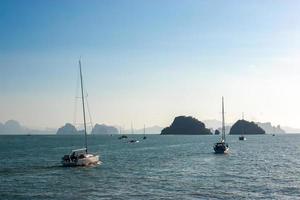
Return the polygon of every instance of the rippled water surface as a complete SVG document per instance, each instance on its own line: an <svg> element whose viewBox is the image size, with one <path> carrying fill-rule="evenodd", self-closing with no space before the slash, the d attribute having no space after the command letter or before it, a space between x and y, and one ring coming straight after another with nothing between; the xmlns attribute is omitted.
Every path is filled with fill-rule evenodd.
<svg viewBox="0 0 300 200"><path fill-rule="evenodd" d="M146 140L142 140L142 136L134 136L134 138L139 139L139 143L129 144L122 140L118 140L118 136L89 136L90 151L101 154L102 165L96 167L76 168L65 168L60 166L60 158L71 150L82 147L83 143L83 136L52 136L0 136L0 199L135 199L300 199L300 135L277 135L273 137L269 135L255 136L247 136L247 141L239 141L237 136L229 136L228 141L230 148L230 155L214 155L212 147L214 142L218 141L218 136L168 136L150 135Z"/></svg>

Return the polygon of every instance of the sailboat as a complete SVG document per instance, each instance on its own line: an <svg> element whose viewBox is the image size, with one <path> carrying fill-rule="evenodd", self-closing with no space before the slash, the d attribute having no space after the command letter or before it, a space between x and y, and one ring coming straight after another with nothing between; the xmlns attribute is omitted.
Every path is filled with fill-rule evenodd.
<svg viewBox="0 0 300 200"><path fill-rule="evenodd" d="M118 139L127 139L128 138L127 135L122 135L122 127L120 127L119 132L121 136L118 137Z"/></svg>
<svg viewBox="0 0 300 200"><path fill-rule="evenodd" d="M139 140L133 139L131 139L127 142L130 143L139 143ZM133 125L131 122L131 134L133 137L134 132Z"/></svg>
<svg viewBox="0 0 300 200"><path fill-rule="evenodd" d="M147 139L146 135L145 134L146 130L145 132L145 126L144 124L143 134L144 134L143 138L144 140Z"/></svg>
<svg viewBox="0 0 300 200"><path fill-rule="evenodd" d="M229 149L229 147L227 143L226 144L225 129L225 125L224 108L224 99L222 96L222 134L221 141L217 143L215 143L214 148L215 153L218 154L223 154L228 153Z"/></svg>
<svg viewBox="0 0 300 200"><path fill-rule="evenodd" d="M243 133L240 137L239 135L239 140L243 140L241 141L246 140L246 137L244 136L245 132L245 128L243 124ZM242 113L242 118L244 121L244 113Z"/></svg>
<svg viewBox="0 0 300 200"><path fill-rule="evenodd" d="M242 136L239 136L239 140L246 140L246 137L244 135L240 135Z"/></svg>
<svg viewBox="0 0 300 200"><path fill-rule="evenodd" d="M85 110L85 102L83 88L82 72L81 65L81 60L79 60L80 81L81 85L81 92L83 115L84 128L85 142L85 148L78 149L72 150L70 154L62 156L62 161L61 161L63 166L70 167L83 166L87 166L99 164L101 163L99 159L99 155L92 154L88 152L87 135L86 119Z"/></svg>

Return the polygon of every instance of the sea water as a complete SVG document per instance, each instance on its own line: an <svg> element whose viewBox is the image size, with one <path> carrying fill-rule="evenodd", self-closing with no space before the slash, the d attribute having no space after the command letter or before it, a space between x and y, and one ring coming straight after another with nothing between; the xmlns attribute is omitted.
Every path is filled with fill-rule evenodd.
<svg viewBox="0 0 300 200"><path fill-rule="evenodd" d="M141 141L137 143L128 143L124 140L119 140L118 135L104 136L91 135L88 137L89 151L100 154L101 165L94 167L85 167L69 168L61 167L60 161L62 156L77 148L82 148L84 143L84 136L0 136L0 199L90 199L300 199L300 135L287 134L274 136L268 135L247 136L247 141L239 141L237 136L228 136L227 140L229 144L230 150L228 155L216 155L213 151L213 144L219 140L219 136L172 136L150 135L144 141L141 135L128 136Z"/></svg>

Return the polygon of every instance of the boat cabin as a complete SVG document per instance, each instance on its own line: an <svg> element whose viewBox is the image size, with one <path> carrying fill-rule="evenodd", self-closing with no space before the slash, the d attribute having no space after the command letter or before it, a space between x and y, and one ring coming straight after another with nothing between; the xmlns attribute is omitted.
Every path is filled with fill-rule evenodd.
<svg viewBox="0 0 300 200"><path fill-rule="evenodd" d="M86 148L84 148L80 149L72 150L72 151L69 155L65 155L63 158L64 161L69 161L70 163L70 161L74 162L72 161L77 161L79 159L85 158L86 156Z"/></svg>
<svg viewBox="0 0 300 200"><path fill-rule="evenodd" d="M86 148L84 148L80 149L72 150L71 154L70 155L78 156L83 155L87 154L86 153Z"/></svg>

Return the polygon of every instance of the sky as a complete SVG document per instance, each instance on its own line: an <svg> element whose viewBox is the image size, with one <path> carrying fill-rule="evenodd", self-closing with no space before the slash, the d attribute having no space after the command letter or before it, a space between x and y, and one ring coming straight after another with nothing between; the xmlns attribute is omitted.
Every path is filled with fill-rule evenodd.
<svg viewBox="0 0 300 200"><path fill-rule="evenodd" d="M234 122L241 118L244 111L245 119L295 127L300 127L300 95L299 91L300 81L300 11L300 1L281 0L247 1L222 0L218 1L180 0L91 0L87 1L79 0L30 0L24 1L0 0L0 123L13 118L30 127L58 127L74 120L75 105L76 87L78 79L78 60L81 56L85 88L88 93L88 99L93 122L122 126L129 129L131 123L137 128L154 125L167 126L172 122L175 116L182 115L194 116L200 120L213 119L221 120L221 96L225 97L226 122Z"/></svg>

